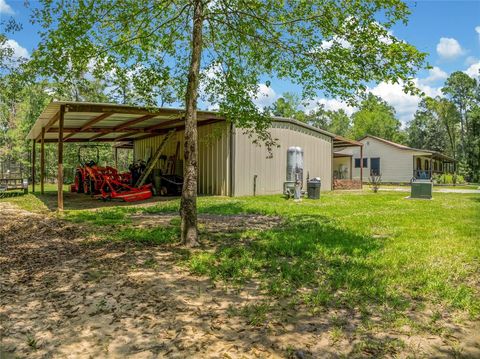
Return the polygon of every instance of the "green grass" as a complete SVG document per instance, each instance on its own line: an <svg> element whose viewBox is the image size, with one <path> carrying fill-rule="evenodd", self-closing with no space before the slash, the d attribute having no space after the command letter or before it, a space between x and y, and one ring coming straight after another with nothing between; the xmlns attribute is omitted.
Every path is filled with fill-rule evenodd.
<svg viewBox="0 0 480 359"><path fill-rule="evenodd" d="M29 211L38 212L44 212L49 211L48 207L38 196L40 193L40 184L36 184L35 193L32 193L32 187L30 184L28 190L28 194L25 195L18 191L15 191L20 194L14 197L6 198L0 198L0 202L7 202L14 203L21 208ZM57 189L57 185L55 184L46 183L44 189L46 193L51 195L56 193ZM69 186L64 184L64 191L68 191Z"/></svg>
<svg viewBox="0 0 480 359"><path fill-rule="evenodd" d="M466 311L473 315L479 314L479 288L475 286L475 274L479 270L480 246L478 235L480 231L480 195L436 194L433 201L405 200L405 194L356 192L348 193L337 192L323 195L320 201L304 200L300 203L286 200L279 196L261 196L253 198L225 198L205 197L199 199L199 212L224 215L247 214L275 215L283 218L283 225L267 230L245 230L238 233L223 235L201 232L202 241L208 244L206 249L192 252L185 264L195 274L208 275L213 279L240 286L250 280L258 281L266 293L274 297L294 296L303 303L312 307L355 307L373 304L403 310L416 301L445 306ZM119 240L145 241L152 243L172 243L179 233L168 227L147 231L122 229L117 235ZM80 211L66 215L67 219L97 223L103 219L126 222L133 208L123 207L94 212ZM136 208L137 211L152 213L175 212L179 209L177 200L145 208Z"/></svg>
<svg viewBox="0 0 480 359"><path fill-rule="evenodd" d="M201 226L200 235L204 247L192 251L178 260L195 275L205 275L225 285L239 286L254 281L268 298L275 300L285 299L309 309L313 313L334 308L356 309L364 313L381 313L386 325L401 325L409 320L406 315L411 308L433 308L448 312L459 311L478 318L480 311L480 289L478 285L478 274L480 270L480 194L464 194L435 193L432 201L405 199L406 193L390 192L373 193L366 191L322 193L321 200L288 201L280 196L265 196L238 198L200 197L198 207L200 213L224 215L257 214L281 217L281 224L269 229L246 228L235 233L210 233ZM167 244L179 241L178 220L169 226L134 230L129 220L131 213L178 213L179 200L174 200L147 207L116 207L94 211L65 211L66 220L102 225L107 224L121 224L115 232L108 235L111 240L128 241L150 244ZM238 314L245 316L252 325L260 325L274 305L261 304L236 310ZM437 321L433 320L421 327L433 332ZM375 342L358 351L376 351Z"/></svg>
<svg viewBox="0 0 480 359"><path fill-rule="evenodd" d="M125 225L131 222L127 215L133 211L132 207L122 208L116 207L112 207L112 208L96 210L97 211L77 210L73 210L65 211L64 216L65 219L78 223L87 222L91 224L99 226L110 225Z"/></svg>

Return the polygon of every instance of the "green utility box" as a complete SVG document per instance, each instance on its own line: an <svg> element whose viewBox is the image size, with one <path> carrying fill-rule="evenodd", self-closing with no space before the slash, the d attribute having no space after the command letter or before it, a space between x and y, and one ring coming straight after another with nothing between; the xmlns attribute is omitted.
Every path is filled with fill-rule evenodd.
<svg viewBox="0 0 480 359"><path fill-rule="evenodd" d="M432 198L432 194L433 184L431 181L426 181L416 180L411 183L411 198L415 198L430 199Z"/></svg>

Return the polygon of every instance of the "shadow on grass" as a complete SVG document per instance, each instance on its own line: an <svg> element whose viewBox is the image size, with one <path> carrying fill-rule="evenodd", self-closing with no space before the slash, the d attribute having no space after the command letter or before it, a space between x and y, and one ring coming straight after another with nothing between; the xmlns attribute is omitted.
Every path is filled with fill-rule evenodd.
<svg viewBox="0 0 480 359"><path fill-rule="evenodd" d="M81 194L64 191L64 210L91 210L105 208L109 208L122 207L136 205L155 205L156 203L168 201L174 201L178 199L178 197L165 197L155 196L149 199L137 202L125 202L121 200L105 201L91 197L90 195ZM57 204L57 191L46 191L43 195L37 191L31 194L47 208L51 211L55 211L58 209Z"/></svg>
<svg viewBox="0 0 480 359"><path fill-rule="evenodd" d="M386 281L381 272L385 269L378 266L371 255L382 250L384 240L361 235L344 229L338 222L322 215L292 215L279 226L265 230L246 230L242 233L237 233L233 242L231 237L220 234L210 235L211 250L199 251L192 254L187 263L192 272L230 283L243 284L250 280L259 281L262 288L275 297L288 297L293 295L307 305L315 306L354 307L365 304L385 304L397 308L403 307L407 304L405 299L387 290ZM202 208L202 212L236 214L246 212L240 204L215 204Z"/></svg>

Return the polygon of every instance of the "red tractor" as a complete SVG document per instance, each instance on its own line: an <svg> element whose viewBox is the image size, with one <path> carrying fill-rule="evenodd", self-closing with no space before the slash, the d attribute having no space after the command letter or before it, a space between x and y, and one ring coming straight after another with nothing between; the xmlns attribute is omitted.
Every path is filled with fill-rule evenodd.
<svg viewBox="0 0 480 359"><path fill-rule="evenodd" d="M120 173L114 168L109 166L103 167L96 165L99 161L99 149L95 146L79 146L78 153L79 165L75 171L75 181L71 188L72 192L89 194L95 197L103 199L104 201L117 198L129 202L143 200L152 197L152 184L147 184L142 186L136 187L132 183L132 177L130 172ZM82 159L81 151L88 148L96 150L96 161L92 160L86 161Z"/></svg>

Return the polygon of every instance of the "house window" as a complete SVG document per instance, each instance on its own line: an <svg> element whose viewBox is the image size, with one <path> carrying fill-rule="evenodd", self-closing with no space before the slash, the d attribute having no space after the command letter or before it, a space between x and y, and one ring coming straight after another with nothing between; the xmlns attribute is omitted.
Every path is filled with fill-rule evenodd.
<svg viewBox="0 0 480 359"><path fill-rule="evenodd" d="M370 175L377 176L379 176L381 172L380 171L380 158L370 158Z"/></svg>
<svg viewBox="0 0 480 359"><path fill-rule="evenodd" d="M416 160L416 168L417 170L421 170L422 169L421 160L422 159L418 158Z"/></svg>
<svg viewBox="0 0 480 359"><path fill-rule="evenodd" d="M360 168L360 158L356 158L355 161L355 168ZM368 167L368 158L363 158L363 166L364 168Z"/></svg>
<svg viewBox="0 0 480 359"><path fill-rule="evenodd" d="M424 162L425 164L425 168L424 166L425 170L429 170L429 160L426 159Z"/></svg>
<svg viewBox="0 0 480 359"><path fill-rule="evenodd" d="M435 160L434 165L434 171L437 171L437 163Z"/></svg>

